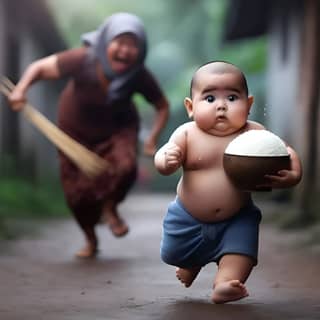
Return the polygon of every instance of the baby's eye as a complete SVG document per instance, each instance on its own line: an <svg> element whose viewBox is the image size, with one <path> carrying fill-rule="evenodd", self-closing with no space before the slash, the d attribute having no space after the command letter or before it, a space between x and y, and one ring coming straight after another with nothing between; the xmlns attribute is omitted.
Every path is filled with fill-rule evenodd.
<svg viewBox="0 0 320 320"><path fill-rule="evenodd" d="M228 98L229 101L234 101L238 99L238 97L236 95L232 94L233 95L229 95Z"/></svg>
<svg viewBox="0 0 320 320"><path fill-rule="evenodd" d="M213 95L209 95L205 97L205 100L210 103L214 102L215 98Z"/></svg>

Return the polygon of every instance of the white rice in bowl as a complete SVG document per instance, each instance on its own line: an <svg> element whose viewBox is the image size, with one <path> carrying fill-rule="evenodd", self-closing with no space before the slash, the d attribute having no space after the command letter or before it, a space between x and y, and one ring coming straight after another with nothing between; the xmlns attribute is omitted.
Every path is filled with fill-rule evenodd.
<svg viewBox="0 0 320 320"><path fill-rule="evenodd" d="M287 156L288 154L286 146L282 139L273 133L267 130L250 130L241 134L229 143L225 151L225 154L245 156L267 157L276 156Z"/></svg>

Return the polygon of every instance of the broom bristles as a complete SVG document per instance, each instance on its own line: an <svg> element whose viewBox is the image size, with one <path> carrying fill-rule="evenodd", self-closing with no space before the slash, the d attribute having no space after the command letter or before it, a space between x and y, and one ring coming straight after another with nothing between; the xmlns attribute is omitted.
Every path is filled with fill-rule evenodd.
<svg viewBox="0 0 320 320"><path fill-rule="evenodd" d="M89 177L93 178L99 175L109 167L107 161L77 142L56 126L37 110L27 102L22 111L25 118L30 122L41 132L60 150L85 174ZM8 96L14 87L14 84L7 78L1 78L2 85L0 90L4 95Z"/></svg>

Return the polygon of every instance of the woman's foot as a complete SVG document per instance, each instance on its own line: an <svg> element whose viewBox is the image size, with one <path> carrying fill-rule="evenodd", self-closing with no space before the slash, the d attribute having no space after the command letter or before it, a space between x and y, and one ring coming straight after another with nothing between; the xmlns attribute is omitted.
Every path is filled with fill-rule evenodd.
<svg viewBox="0 0 320 320"><path fill-rule="evenodd" d="M76 257L81 258L92 258L96 256L98 252L98 250L96 246L91 245L87 244L87 245L76 253Z"/></svg>
<svg viewBox="0 0 320 320"><path fill-rule="evenodd" d="M83 227L83 229L86 241L86 245L80 250L75 255L79 258L91 258L96 256L98 251L98 240L95 233L94 227L90 226Z"/></svg>
<svg viewBox="0 0 320 320"><path fill-rule="evenodd" d="M124 220L120 217L115 204L114 203L109 201L110 202L106 202L103 208L103 215L105 219L106 223L115 237L120 237L124 236L128 233L129 229L127 225Z"/></svg>
<svg viewBox="0 0 320 320"><path fill-rule="evenodd" d="M117 216L109 216L111 217L107 217L106 222L107 224L114 236L119 237L125 236L128 233L129 229L127 225L124 221L124 220Z"/></svg>
<svg viewBox="0 0 320 320"><path fill-rule="evenodd" d="M186 287L190 287L194 280L197 276L201 269L201 267L196 267L192 268L187 268L189 269L181 268L177 268L176 271L176 276L181 282Z"/></svg>
<svg viewBox="0 0 320 320"><path fill-rule="evenodd" d="M215 285L212 297L212 301L215 303L219 304L238 300L243 298L249 295L243 283L242 283L238 280L228 280L230 281L221 282Z"/></svg>

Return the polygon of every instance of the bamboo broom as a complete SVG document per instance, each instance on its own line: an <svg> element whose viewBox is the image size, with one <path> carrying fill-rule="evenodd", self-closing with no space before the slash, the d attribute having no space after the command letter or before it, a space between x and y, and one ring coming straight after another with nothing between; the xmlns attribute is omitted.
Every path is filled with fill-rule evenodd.
<svg viewBox="0 0 320 320"><path fill-rule="evenodd" d="M108 162L73 139L56 126L51 122L31 105L27 102L23 108L22 112L26 119L30 122L41 132L59 149L87 176L90 178L94 178L100 174L108 168ZM0 84L0 90L7 98L15 86L8 78L2 77Z"/></svg>

